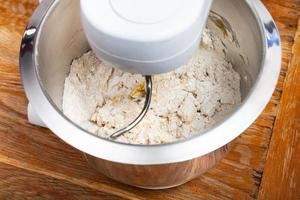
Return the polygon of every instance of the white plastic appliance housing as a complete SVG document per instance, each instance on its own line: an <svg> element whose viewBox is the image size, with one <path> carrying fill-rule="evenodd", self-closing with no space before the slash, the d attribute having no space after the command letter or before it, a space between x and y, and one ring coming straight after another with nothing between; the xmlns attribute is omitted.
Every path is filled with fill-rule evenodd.
<svg viewBox="0 0 300 200"><path fill-rule="evenodd" d="M171 71L187 63L197 48L201 39L202 31L206 23L212 1L213 0L131 0L81 0L81 17L84 30L90 45L97 56L113 64L124 71L146 75L158 74Z"/></svg>

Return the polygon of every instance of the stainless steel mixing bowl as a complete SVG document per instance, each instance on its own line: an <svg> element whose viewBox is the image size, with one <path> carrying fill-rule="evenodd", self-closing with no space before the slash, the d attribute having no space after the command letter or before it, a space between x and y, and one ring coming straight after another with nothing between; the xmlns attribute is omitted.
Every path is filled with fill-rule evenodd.
<svg viewBox="0 0 300 200"><path fill-rule="evenodd" d="M259 0L215 0L212 9L208 27L219 34L228 50L227 59L231 61L241 76L242 104L224 120L203 134L197 135L186 140L170 144L148 146L123 144L97 137L81 128L64 116L61 110L64 81L67 74L72 60L87 51L89 47L81 26L79 10L79 0L44 0L31 18L23 38L20 55L21 74L26 92L32 107L30 111L35 111L45 125L66 142L85 153L88 160L97 170L118 181L143 188L165 188L179 185L197 176L215 165L224 155L230 142L242 133L261 113L269 100L275 88L280 70L281 62L281 49L279 35L273 20L268 12Z"/></svg>

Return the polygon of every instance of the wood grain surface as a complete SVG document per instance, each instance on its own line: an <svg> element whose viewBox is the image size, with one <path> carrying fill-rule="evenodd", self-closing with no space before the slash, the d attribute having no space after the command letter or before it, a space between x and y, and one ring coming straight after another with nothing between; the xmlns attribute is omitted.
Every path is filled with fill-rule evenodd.
<svg viewBox="0 0 300 200"><path fill-rule="evenodd" d="M74 195L78 199L102 199L107 200L118 199L118 196L113 195L109 193L102 192L94 190L73 184L69 182L43 175L27 170L26 170L9 165L0 163L0 178L2 181L0 182L1 194L1 199L20 199L20 200L25 198L30 199L34 198L39 199L74 199Z"/></svg>
<svg viewBox="0 0 300 200"><path fill-rule="evenodd" d="M293 57L290 63L285 84L281 101L281 107L277 117L274 129L265 167L264 176L259 196L263 199L300 199L300 120L300 19L298 22L298 29L295 38L295 44L292 50Z"/></svg>
<svg viewBox="0 0 300 200"><path fill-rule="evenodd" d="M114 182L90 168L79 151L66 144L47 129L39 128L29 124L27 120L27 100L20 80L18 59L19 47L24 27L37 4L37 0L0 0L0 199L184 199L258 199L299 199L299 168L299 125L300 121L299 116L299 83L300 79L299 64L299 36L294 40L298 21L300 17L300 2L296 0L267 0L263 1L273 16L280 30L283 49L283 62L279 81L272 98L265 110L257 120L238 138L229 154L214 168L210 170L202 176L179 187L161 191L152 191L138 189Z"/></svg>

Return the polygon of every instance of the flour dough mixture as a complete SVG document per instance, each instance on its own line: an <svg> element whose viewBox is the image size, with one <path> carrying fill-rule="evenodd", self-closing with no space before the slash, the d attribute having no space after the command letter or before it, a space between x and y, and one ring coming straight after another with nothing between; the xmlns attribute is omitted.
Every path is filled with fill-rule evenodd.
<svg viewBox="0 0 300 200"><path fill-rule="evenodd" d="M241 102L240 85L240 77L238 73L234 71L232 64L225 59L225 50L218 38L212 34L209 30L205 30L199 50L189 62L188 64L174 71L153 77L153 97L149 111L146 116L139 125L123 136L116 139L121 142L137 144L157 144L168 143L187 138L191 136L202 132L211 127L229 113ZM85 129L101 137L107 138L114 132L126 126L138 116L144 104L145 86L145 80L141 75L126 73L114 68L109 64L101 61L96 58L91 50L72 62L69 74L65 81L65 86L63 98L63 113L80 126Z"/></svg>

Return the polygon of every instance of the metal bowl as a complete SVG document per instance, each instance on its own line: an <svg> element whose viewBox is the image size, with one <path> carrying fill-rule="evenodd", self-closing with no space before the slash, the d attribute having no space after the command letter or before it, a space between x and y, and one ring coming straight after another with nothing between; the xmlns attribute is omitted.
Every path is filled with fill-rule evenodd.
<svg viewBox="0 0 300 200"><path fill-rule="evenodd" d="M83 32L80 19L79 0L44 0L37 9L31 19L24 34L20 55L21 74L26 93L31 104L30 114L36 113L44 124L58 136L66 142L85 153L88 160L97 170L118 181L135 186L154 189L171 187L182 184L199 175L215 165L224 155L228 149L228 144L242 133L260 114L268 102L275 88L280 71L281 61L281 46L278 32L271 16L259 0L215 0L212 8L208 27L221 37L228 50L227 59L231 61L241 76L242 104L222 121L204 133L179 142L161 145L137 145L123 144L98 137L82 129L67 118L61 111L63 89L65 77L68 73L71 61L85 52L90 48Z"/></svg>

